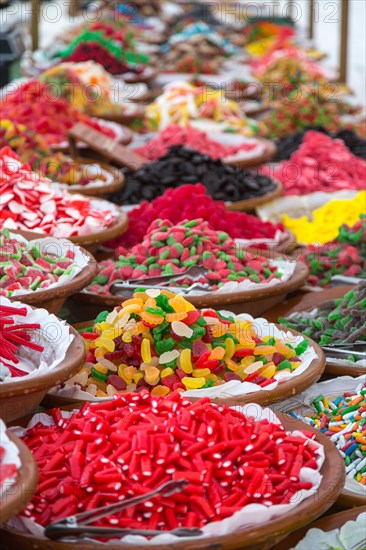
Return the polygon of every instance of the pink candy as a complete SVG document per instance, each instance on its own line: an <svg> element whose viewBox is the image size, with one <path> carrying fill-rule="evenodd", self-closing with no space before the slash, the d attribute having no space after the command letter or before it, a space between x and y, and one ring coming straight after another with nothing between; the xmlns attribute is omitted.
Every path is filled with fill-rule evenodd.
<svg viewBox="0 0 366 550"><path fill-rule="evenodd" d="M71 195L52 186L51 181L34 173L28 164L23 164L11 148L5 146L0 152L0 192L1 196L0 211L0 228L29 230L59 237L66 237L89 234L109 226L115 221L116 212L112 210L97 210L93 208L90 199L81 195Z"/></svg>
<svg viewBox="0 0 366 550"><path fill-rule="evenodd" d="M341 139L333 139L325 134L314 131L307 132L299 149L291 156L290 160L281 162L278 168L273 171L270 167L264 167L262 172L281 182L283 186L285 195L299 195L311 193L318 191L331 192L343 189L360 190L365 189L366 173L366 161L352 154Z"/></svg>

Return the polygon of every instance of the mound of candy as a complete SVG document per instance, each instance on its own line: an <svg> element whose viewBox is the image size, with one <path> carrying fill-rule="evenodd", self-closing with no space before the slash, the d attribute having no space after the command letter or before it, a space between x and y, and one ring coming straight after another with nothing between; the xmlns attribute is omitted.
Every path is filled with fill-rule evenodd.
<svg viewBox="0 0 366 550"><path fill-rule="evenodd" d="M303 481L303 467L318 470L319 445L312 441L315 436L306 431L293 433L287 432L281 423L273 423L265 419L258 420L228 407L218 406L206 399L201 399L194 404L175 393L164 399L160 399L143 392L138 395L126 394L106 403L94 404L88 403L66 419L59 409L52 409L53 424L39 422L33 427L27 429L23 439L36 458L40 475L38 487L31 503L21 512L22 516L43 526L75 513L90 510L149 492L170 480L185 480L189 482L183 491L164 497L160 496L98 520L97 526L137 529L171 530L180 527L200 527L233 515L247 504L260 503L268 507L279 504L288 504L298 492L313 488L313 483Z"/></svg>
<svg viewBox="0 0 366 550"><path fill-rule="evenodd" d="M10 92L6 96L0 103L0 107L2 115L2 119L9 119L14 123L24 124L29 129L37 134L41 134L49 145L57 145L67 140L67 134L70 128L78 122L82 122L110 138L114 139L116 136L115 132L110 128L80 112L80 111L72 106L63 98L54 96L51 89L46 84L39 81L29 81L20 85L15 92Z"/></svg>
<svg viewBox="0 0 366 550"><path fill-rule="evenodd" d="M93 174L88 165L84 165L74 161L69 157L60 152L53 152L44 137L30 130L21 124L12 123L12 121L2 119L0 122L0 148L8 146L17 153L23 163L28 163L34 171L59 183L70 185L74 184L81 185L86 185L95 181L106 180L101 168Z"/></svg>
<svg viewBox="0 0 366 550"><path fill-rule="evenodd" d="M57 256L50 254L44 257L36 245L18 240L15 235L12 238L8 230L4 229L0 231L0 296L4 296L9 297L13 295L14 291L22 289L30 292L39 289L45 289L59 280L60 276L69 274L75 265L73 261L75 254L72 250L68 250L64 256Z"/></svg>
<svg viewBox="0 0 366 550"><path fill-rule="evenodd" d="M20 361L17 354L20 345L35 351L42 352L44 348L40 345L32 342L30 332L40 328L39 323L20 323L14 319L15 316L25 317L26 322L27 312L25 307L23 308L0 305L0 383L10 377L20 377L29 374L16 366Z"/></svg>
<svg viewBox="0 0 366 550"><path fill-rule="evenodd" d="M303 216L297 218L293 218L284 213L282 216L282 220L286 228L290 230L295 236L298 243L310 244L315 243L318 245L330 242L337 237L341 225L354 225L365 211L366 203L366 191L361 191L352 198L338 199L332 199L311 212L311 217Z"/></svg>
<svg viewBox="0 0 366 550"><path fill-rule="evenodd" d="M332 138L320 132L314 131L308 131L304 137L302 143L296 152L292 154L289 160L281 162L275 170L264 166L263 173L270 174L282 183L285 195L302 195L318 191L330 192L342 189L352 189L361 190L365 188L366 166L366 161L352 154L342 140Z"/></svg>
<svg viewBox="0 0 366 550"><path fill-rule="evenodd" d="M352 153L356 156L361 158L366 161L366 140L361 138L353 130L341 130L333 134L328 132L323 128L319 126L315 126L306 128L302 131L284 137L277 141L277 151L275 161L289 160L292 155L301 145L305 136L309 130L315 130L329 135L334 139L341 139Z"/></svg>
<svg viewBox="0 0 366 550"><path fill-rule="evenodd" d="M176 225L167 220L157 220L152 223L142 243L133 247L130 251L120 248L116 250L116 260L109 259L99 263L99 274L86 290L93 293L108 294L112 283L120 280L178 274L184 272L187 268L198 265L204 267L209 270L207 274L199 278L198 283L209 285L211 291L221 287L227 282L249 280L256 283L265 283L281 276L275 265L271 264L268 259L244 251L225 233L210 229L208 222L199 219L181 223ZM187 276L178 286L188 287L194 282Z"/></svg>
<svg viewBox="0 0 366 550"><path fill-rule="evenodd" d="M188 183L202 183L206 188L208 193L216 200L235 201L246 200L264 195L276 189L276 183L267 176L235 166L228 165L219 160L213 160L206 154L200 154L196 150L179 145L169 147L168 153L153 162L145 164L137 171L127 175L124 187L117 192L111 195L111 199L118 204L137 204L143 200L151 200L162 194L167 188L176 187Z"/></svg>
<svg viewBox="0 0 366 550"><path fill-rule="evenodd" d="M95 325L88 331L82 332L87 350L86 363L79 373L66 382L67 386L79 385L94 396L102 397L124 391L138 391L145 387L155 395L165 395L174 390L183 391L217 386L233 380L249 382L258 386L258 390L276 382L275 376L281 371L294 372L302 363L301 355L308 349L309 341L303 338L295 347L280 338L267 336L261 337L255 329L255 321L241 320L234 317L227 317L212 310L198 310L183 297L168 290L144 289L135 292L134 297L124 302L110 313L104 312L97 317Z"/></svg>
<svg viewBox="0 0 366 550"><path fill-rule="evenodd" d="M181 145L187 148L193 149L203 155L208 155L213 161L235 155L240 152L253 152L254 154L263 151L263 144L258 140L252 139L248 139L248 141L236 146L223 144L210 138L206 132L195 129L189 126L185 128L175 125L169 125L155 137L150 140L142 146L135 149L135 152L150 160L156 160L168 153L170 147L176 145Z"/></svg>
<svg viewBox="0 0 366 550"><path fill-rule="evenodd" d="M331 300L324 302L318 306L316 310L311 312L295 312L288 317L279 319L280 323L311 337L321 345L327 346L328 344L341 343L346 345L350 343L366 341L366 321L365 317L366 301L366 281L363 281L356 287L349 292L342 298L335 300Z"/></svg>
<svg viewBox="0 0 366 550"><path fill-rule="evenodd" d="M151 223L157 219L165 219L174 223L201 218L208 221L211 228L220 231L226 232L231 238L244 239L274 239L277 233L284 231L284 226L280 224L273 224L269 222L265 222L254 216L248 215L244 212L228 211L223 201L215 201L206 194L206 188L202 185L184 185L176 189L167 189L163 195L150 202L145 201L138 207L128 212L129 228L122 238L118 238L108 244L114 248L120 245L128 248L142 242Z"/></svg>
<svg viewBox="0 0 366 550"><path fill-rule="evenodd" d="M300 419L313 426L329 437L334 442L341 453L344 459L348 479L352 479L366 486L366 441L364 427L366 420L362 415L366 410L366 385L361 383L354 391L348 391L341 395L330 398L319 395L312 401L314 412L301 417L292 412L291 415Z"/></svg>
<svg viewBox="0 0 366 550"><path fill-rule="evenodd" d="M1 196L0 209L0 228L31 230L35 232L45 233L58 237L67 237L92 233L112 225L116 217L116 211L95 209L88 198L81 195L70 195L66 192L54 188L51 181L33 172L28 164L22 164L18 156L8 147L0 149L0 192Z"/></svg>
<svg viewBox="0 0 366 550"><path fill-rule="evenodd" d="M310 270L309 283L315 286L327 286L330 282L331 277L334 275L355 276L366 279L366 215L361 215L360 220L351 227L345 225L340 227L337 238L333 241L320 246L316 245L311 245L306 248L305 252L301 255L300 260L306 263Z"/></svg>

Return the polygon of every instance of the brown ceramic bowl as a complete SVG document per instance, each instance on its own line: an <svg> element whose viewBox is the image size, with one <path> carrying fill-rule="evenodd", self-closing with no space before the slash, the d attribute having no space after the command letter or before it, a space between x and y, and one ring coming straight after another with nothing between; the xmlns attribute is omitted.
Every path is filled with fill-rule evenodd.
<svg viewBox="0 0 366 550"><path fill-rule="evenodd" d="M366 511L366 506L362 506L350 509L331 515L326 516L309 525L302 528L292 533L278 544L271 550L289 550L297 545L306 535L310 529L316 528L326 532L341 528L346 522L356 520L360 514Z"/></svg>
<svg viewBox="0 0 366 550"><path fill-rule="evenodd" d="M83 340L74 328L69 327L70 334L74 334L74 339L68 349L64 360L56 367L50 371L33 378L19 378L10 382L0 385L0 416L6 423L15 420L33 412L40 403L50 388L62 382L72 376L75 372L79 370L85 359L85 348Z"/></svg>
<svg viewBox="0 0 366 550"><path fill-rule="evenodd" d="M212 293L205 295L189 296L189 301L198 308L230 309L234 313L240 313L245 312L257 317L270 308L279 303L284 299L287 294L301 287L307 279L308 275L308 268L301 262L297 262L294 273L290 279L271 287L259 289L252 289L244 291L223 293ZM105 309L112 308L119 305L127 297L121 296L101 295L88 292L81 292L75 296L75 299L84 302L95 304Z"/></svg>
<svg viewBox="0 0 366 550"><path fill-rule="evenodd" d="M256 138L260 141L265 144L266 148L264 152L258 155L247 158L239 153L233 156L222 159L226 164L231 164L236 165L242 168L246 168L251 166L255 166L270 161L275 156L277 151L277 147L275 143L268 139L260 138ZM280 195L276 194L275 196L271 196L268 200L272 200ZM234 209L240 209L239 207ZM245 201L239 201L242 202L247 202ZM282 185L281 190L282 192Z"/></svg>
<svg viewBox="0 0 366 550"><path fill-rule="evenodd" d="M262 390L239 396L220 398L211 398L212 402L229 406L241 405L249 403L256 403L262 406L267 406L279 401L287 399L303 391L319 380L323 373L325 368L325 356L323 351L316 343L310 340L310 346L314 347L317 356L303 373L293 378L278 385L275 389L266 391ZM69 398L48 393L45 399L46 405L50 407L68 405L72 403L76 404L81 402L81 399L77 399ZM93 326L94 321L79 323L74 325L75 330L81 330ZM281 329L287 330L296 336L301 333L276 325ZM189 397L190 401L197 401L200 397L195 398Z"/></svg>
<svg viewBox="0 0 366 550"><path fill-rule="evenodd" d="M0 523L4 523L17 514L23 509L32 498L37 486L38 480L38 469L37 464L31 452L25 444L8 429L7 434L10 440L18 447L21 464L15 484L10 487L8 491L3 494L0 501Z"/></svg>
<svg viewBox="0 0 366 550"><path fill-rule="evenodd" d="M67 298L79 292L89 284L95 277L98 271L98 264L92 255L84 249L81 249L84 257L88 258L88 263L79 274L70 281L66 283L56 287L48 289L36 291L32 291L26 294L24 294L8 298L12 301L19 301L38 308L45 308L51 313L57 314Z"/></svg>
<svg viewBox="0 0 366 550"><path fill-rule="evenodd" d="M99 164L103 170L109 173L113 178L113 182L100 185L91 183L86 185L71 184L64 186L68 193L73 194L81 194L94 197L101 196L117 191L122 188L125 182L125 178L122 172L106 163L88 158L78 157L76 161L81 164L85 165L92 164Z"/></svg>
<svg viewBox="0 0 366 550"><path fill-rule="evenodd" d="M273 519L263 524L245 526L224 536L212 536L203 540L196 539L179 542L172 544L160 544L159 549L165 550L268 550L292 531L300 528L319 517L334 503L344 483L345 473L342 459L335 447L326 436L310 428L305 424L286 415L278 414L279 418L287 430L305 429L316 433L316 440L324 446L325 458L321 471L323 477L317 492L313 497L307 498L285 515ZM2 542L10 548L20 548L24 550L71 550L74 545L80 550L97 550L101 547L99 543L80 541L76 543L42 540L32 535L22 535L13 530L2 530L0 532ZM108 550L129 550L133 548L130 544L120 543L108 544ZM133 547L139 550L151 550L151 544L140 544ZM21 419L20 424L26 425L30 419Z"/></svg>
<svg viewBox="0 0 366 550"><path fill-rule="evenodd" d="M91 253L95 252L98 246L99 245L120 235L125 232L128 226L128 217L126 213L120 209L118 209L118 216L112 225L102 230L92 233L86 235L69 237L67 240L71 241L73 243L82 247ZM19 233L29 240L30 240L47 236L46 235L30 231L20 230L12 230L13 233ZM103 200L103 204L105 205L112 204ZM114 204L113 208L117 208Z"/></svg>

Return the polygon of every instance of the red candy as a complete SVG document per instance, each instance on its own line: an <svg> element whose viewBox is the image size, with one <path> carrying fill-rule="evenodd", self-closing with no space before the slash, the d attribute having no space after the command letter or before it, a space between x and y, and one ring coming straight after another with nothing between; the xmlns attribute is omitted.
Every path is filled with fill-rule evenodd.
<svg viewBox="0 0 366 550"><path fill-rule="evenodd" d="M244 151L248 152L256 149L261 145L259 141L251 140L251 142L246 143L236 146L224 145L214 140L210 139L206 132L197 130L191 127L183 128L177 125L168 126L155 137L139 148L135 149L135 152L150 160L155 160L163 156L167 153L170 146L177 145L182 145L194 149L202 154L208 155L214 160L216 160L235 155L239 152Z"/></svg>
<svg viewBox="0 0 366 550"><path fill-rule="evenodd" d="M258 218L242 212L228 211L223 201L215 201L207 194L204 186L200 184L194 185L184 185L174 189L169 189L161 196L150 202L145 201L138 207L129 212L129 228L122 238L118 238L108 244L114 248L120 245L128 248L140 243L146 234L148 228L155 219L165 219L177 223L184 220L190 220L201 218L208 221L211 228L228 233L231 238L238 239L249 239L264 238L273 239L278 231L284 231L283 225L262 221Z"/></svg>
<svg viewBox="0 0 366 550"><path fill-rule="evenodd" d="M68 419L62 419L59 409L51 410L55 424L49 427L40 422L25 432L24 441L31 450L37 461L39 469L39 484L32 502L20 514L43 525L75 513L106 505L151 491L167 481L183 479L189 482L185 489L168 497L157 497L97 521L100 526L124 527L168 530L180 527L200 527L232 515L247 504L260 503L269 506L288 503L293 495L302 489L310 489L313 484L299 481L302 467L317 468L315 447L310 440L287 432L281 424L274 424L265 419L258 421L226 406L218 406L205 397L193 404L176 392L164 398L153 397L143 389L139 394L120 395L111 401L98 404L87 403Z"/></svg>
<svg viewBox="0 0 366 550"><path fill-rule="evenodd" d="M78 122L83 122L98 131L111 138L116 138L115 132L110 128L89 117L73 107L63 98L52 95L55 91L53 87L39 81L31 81L20 85L16 91L8 93L3 101L0 102L0 108L2 115L2 119L9 119L14 123L23 124L29 129L38 134L42 134L50 145L56 145L66 140L68 130Z"/></svg>
<svg viewBox="0 0 366 550"><path fill-rule="evenodd" d="M51 181L33 172L28 164L21 162L18 156L9 147L0 148L0 228L30 230L61 237L67 237L95 232L111 225L115 219L115 212L111 210L102 210L93 208L90 199L81 195L70 195L66 192L58 190L51 185Z"/></svg>
<svg viewBox="0 0 366 550"><path fill-rule="evenodd" d="M329 192L337 191L342 189L361 190L365 189L366 169L366 161L352 154L342 140L333 139L325 134L308 130L299 149L291 156L290 160L281 162L278 168L273 171L268 167L264 167L262 172L281 182L284 189L284 195L302 195L318 191Z"/></svg>

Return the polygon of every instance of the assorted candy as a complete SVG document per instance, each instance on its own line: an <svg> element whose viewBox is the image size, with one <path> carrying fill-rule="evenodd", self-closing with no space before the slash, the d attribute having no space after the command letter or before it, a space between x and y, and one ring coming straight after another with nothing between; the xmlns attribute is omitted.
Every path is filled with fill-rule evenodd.
<svg viewBox="0 0 366 550"><path fill-rule="evenodd" d="M366 393L366 384L361 383L354 391L348 391L341 395L329 397L321 395L317 396L312 402L313 408L313 412L303 416L291 413L295 418L299 418L319 430L330 438L335 443L345 462L347 478L359 482L361 485L366 486Z"/></svg>
<svg viewBox="0 0 366 550"><path fill-rule="evenodd" d="M7 497L2 493L11 489L11 487L16 481L20 464L19 453L18 449L14 443L9 439L5 423L0 418L0 491L3 500Z"/></svg>
<svg viewBox="0 0 366 550"><path fill-rule="evenodd" d="M34 171L59 183L70 185L85 185L98 182L106 182L107 178L105 173L102 168L97 162L94 166L97 169L93 170L87 165L73 160L69 157L60 152L54 152L42 135L38 134L21 124L13 123L9 120L2 119L0 122L0 148L8 146L19 155L20 159L23 163L28 163Z"/></svg>
<svg viewBox="0 0 366 550"><path fill-rule="evenodd" d="M344 225L339 228L339 232L336 239L323 245L310 245L306 249L300 256L300 260L306 263L310 270L310 275L307 282L315 286L328 286L333 275L354 276L366 279L366 220L365 215L361 215L359 220L351 227Z"/></svg>
<svg viewBox="0 0 366 550"><path fill-rule="evenodd" d="M220 160L213 160L206 154L201 154L195 150L181 145L170 146L168 153L153 162L145 164L137 171L127 175L124 187L119 191L111 195L112 200L118 204L136 204L144 200L151 200L162 194L166 189L189 183L202 183L213 198L218 200L233 201L245 200L262 196L276 189L276 183L264 174L258 174L252 171L243 169L239 167L225 164Z"/></svg>
<svg viewBox="0 0 366 550"><path fill-rule="evenodd" d="M327 346L330 344L340 343L346 345L366 341L366 320L365 316L366 304L366 280L362 282L340 299L326 301L321 304L313 312L297 312L292 314L287 318L280 318L278 322L300 332L305 335L310 337L321 345ZM352 357L350 353L350 361Z"/></svg>
<svg viewBox="0 0 366 550"><path fill-rule="evenodd" d="M293 153L288 161L283 161L273 170L267 167L263 169L264 173L269 174L282 183L285 195L301 195L318 191L330 192L345 189L363 190L365 187L366 161L352 154L343 141L338 139L334 139L322 133L314 131L307 131L299 148Z"/></svg>
<svg viewBox="0 0 366 550"><path fill-rule="evenodd" d="M333 96L329 102L329 90L325 89L323 95L319 86L305 85L300 85L293 91L285 94L284 100L280 101L275 101L271 110L263 116L263 123L262 130L265 136L271 139L278 139L283 138L291 134L302 131L309 126L320 126L332 133L336 133L341 129L346 128L359 133L361 128L358 122L351 120L347 121L346 115L351 115L355 114L356 109L346 102L339 98L335 101Z"/></svg>
<svg viewBox="0 0 366 550"><path fill-rule="evenodd" d="M164 92L152 103L146 107L146 125L152 131L161 130L169 125L175 124L185 127L189 125L202 129L213 127L217 130L237 132L247 135L252 135L257 133L259 125L256 121L246 118L239 104L231 100L226 99L222 90L215 90L205 86L196 86L183 81L172 83L166 86Z"/></svg>
<svg viewBox="0 0 366 550"><path fill-rule="evenodd" d="M310 219L306 216L302 216L298 218L292 218L284 212L282 219L284 224L295 236L297 241L303 243L308 244L317 243L322 244L330 242L337 236L341 225L353 226L365 211L366 201L366 191L361 191L352 199L333 199L313 211Z"/></svg>
<svg viewBox="0 0 366 550"><path fill-rule="evenodd" d="M277 382L276 375L285 371L291 374L302 364L302 354L308 349L309 341L303 338L295 347L281 338L260 335L256 330L255 320L251 321L228 316L209 309L199 311L182 296L168 290L144 289L135 292L133 298L125 301L110 313L104 312L99 315L90 331L81 332L87 349L86 363L78 374L66 382L67 386L79 386L93 396L104 397L121 392L139 391L146 388L154 395L164 396L173 391L182 391L214 387L233 380L255 384L259 390Z"/></svg>
<svg viewBox="0 0 366 550"><path fill-rule="evenodd" d="M319 471L319 444L313 441L314 435L306 431L293 433L286 431L282 424L247 416L240 411L211 403L208 399L202 399L194 404L175 393L161 400L144 391L139 394L126 394L104 404L85 404L82 409L65 418L59 409L51 409L53 424L39 422L33 427L27 429L23 439L37 460L40 476L36 494L20 516L44 526L61 518L150 492L166 481L183 479L189 482L183 491L169 496L160 496L98 520L97 526L156 529L163 531L183 527L203 527L207 524L229 517L250 503L260 503L267 507L289 504L292 498L304 498L299 491L313 489L314 482L304 480L303 468Z"/></svg>
<svg viewBox="0 0 366 550"><path fill-rule="evenodd" d="M45 290L59 281L60 277L71 274L76 266L74 262L75 253L72 249L68 249L65 254L57 255L50 253L45 257L41 252L40 247L34 244L18 239L16 235L10 235L8 230L4 229L0 231L0 296L10 297L17 291L32 292L38 290Z"/></svg>
<svg viewBox="0 0 366 550"><path fill-rule="evenodd" d="M243 212L229 211L223 201L215 201L206 194L206 188L201 184L193 185L188 184L176 188L168 188L162 196L155 199L150 202L144 201L139 206L128 212L129 228L123 236L107 244L115 248L120 245L128 248L141 243L151 223L158 219L165 219L175 223L185 220L190 220L201 218L208 221L211 228L220 231L224 231L232 238L249 240L262 239L277 240L278 235L281 235L284 230L283 225L263 221L256 217Z"/></svg>
<svg viewBox="0 0 366 550"><path fill-rule="evenodd" d="M0 209L0 228L31 230L37 232L63 237L92 233L112 225L116 221L117 213L116 209L102 209L95 207L90 199L81 195L71 195L52 186L51 181L33 172L28 164L23 164L15 153L9 147L5 147L0 150L0 192L1 196Z"/></svg>
<svg viewBox="0 0 366 550"><path fill-rule="evenodd" d="M110 127L95 119L90 118L71 105L63 98L54 96L51 89L44 83L35 80L23 83L13 92L9 92L6 96L0 103L0 107L2 115L2 119L9 119L14 123L23 124L30 130L37 134L41 134L50 146L55 146L67 141L67 134L70 128L78 122L82 122L104 134L108 137L114 139L116 138L116 132Z"/></svg>
<svg viewBox="0 0 366 550"><path fill-rule="evenodd" d="M189 126L184 128L177 125L169 125L164 129L155 137L151 139L143 145L135 149L135 152L152 161L156 160L167 154L171 146L180 145L194 150L203 155L207 155L214 161L239 154L246 154L247 158L263 153L265 149L264 144L255 138L247 139L243 138L243 142L239 145L227 145L210 138L206 132L195 129Z"/></svg>
<svg viewBox="0 0 366 550"><path fill-rule="evenodd" d="M239 282L247 280L256 283L267 283L275 279L281 279L282 274L275 265L265 258L244 251L225 233L210 229L208 222L200 219L181 223L175 225L167 220L156 220L151 224L143 241L128 251L120 247L115 251L116 260L108 259L99 263L99 273L86 291L101 294L108 294L110 286L116 281L184 273L190 266L202 266L208 270L207 274L201 276L195 282L207 286L208 291L215 291L226 283L235 281ZM194 282L188 275L184 280L171 286L190 287Z"/></svg>
<svg viewBox="0 0 366 550"><path fill-rule="evenodd" d="M14 316L19 317L24 317L26 322L27 312L27 308L23 308L0 305L0 384L7 378L27 376L28 372L14 366L19 364L20 360L17 355L20 346L39 352L44 350L43 346L32 341L32 331L40 328L40 324L36 323L20 323L14 319Z"/></svg>

